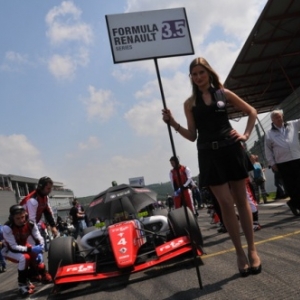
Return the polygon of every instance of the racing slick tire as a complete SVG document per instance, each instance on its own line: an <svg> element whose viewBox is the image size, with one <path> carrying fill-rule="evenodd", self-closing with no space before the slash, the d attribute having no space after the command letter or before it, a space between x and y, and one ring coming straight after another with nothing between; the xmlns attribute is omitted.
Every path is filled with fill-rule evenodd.
<svg viewBox="0 0 300 300"><path fill-rule="evenodd" d="M187 219L185 214L184 207L182 207L173 210L169 213L168 218L171 230L173 233L175 237L186 236L189 229ZM190 226L190 230L191 230L190 234L195 244L200 246L202 249L203 245L203 239L201 231L197 222L190 209L187 206L187 215L189 220Z"/></svg>
<svg viewBox="0 0 300 300"><path fill-rule="evenodd" d="M69 237L59 237L52 240L51 240L49 249L48 254L48 266L49 272L52 277L53 281L55 277L59 266L63 266L73 264L75 263L75 256L76 244L74 239L75 238L67 236Z"/></svg>

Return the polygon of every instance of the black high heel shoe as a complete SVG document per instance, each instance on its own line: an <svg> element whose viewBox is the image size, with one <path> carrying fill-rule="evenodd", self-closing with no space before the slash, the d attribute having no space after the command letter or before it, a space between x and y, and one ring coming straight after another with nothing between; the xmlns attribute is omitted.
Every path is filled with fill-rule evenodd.
<svg viewBox="0 0 300 300"><path fill-rule="evenodd" d="M255 275L261 273L262 269L262 265L260 264L259 266L255 267L251 267L250 270L252 275Z"/></svg>
<svg viewBox="0 0 300 300"><path fill-rule="evenodd" d="M248 268L244 269L239 269L240 276L242 277L246 277L250 275L251 273L251 268Z"/></svg>

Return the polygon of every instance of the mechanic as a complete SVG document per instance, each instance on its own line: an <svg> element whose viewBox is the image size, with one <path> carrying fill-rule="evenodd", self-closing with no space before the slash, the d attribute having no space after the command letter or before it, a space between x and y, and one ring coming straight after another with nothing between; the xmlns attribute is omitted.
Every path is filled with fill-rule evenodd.
<svg viewBox="0 0 300 300"><path fill-rule="evenodd" d="M188 167L181 165L178 158L174 156L170 157L170 162L173 168L170 172L169 175L172 186L175 193L174 194L174 205L175 209L182 207L182 205L183 197L186 202L186 206L190 208L191 212L194 214L196 214L193 204L191 192L189 188L192 184L193 182L190 169ZM180 178L179 180L178 174L179 173Z"/></svg>
<svg viewBox="0 0 300 300"><path fill-rule="evenodd" d="M46 284L52 282L52 279L50 275L46 270L43 260L44 240L39 231L36 224L31 220L28 219L28 214L22 205L14 205L10 207L9 219L5 224L3 228L4 247L1 252L6 259L18 264L18 290L21 295L24 296L34 293L35 286L29 281L28 276L29 268L36 270L40 274L42 283ZM32 246L27 240L30 235L36 240L36 245Z"/></svg>
<svg viewBox="0 0 300 300"><path fill-rule="evenodd" d="M43 215L50 226L52 234L54 238L60 235L58 230L57 230L52 209L49 202L49 196L48 196L51 192L53 185L53 180L49 177L45 176L40 178L38 182L37 189L27 195L20 203L25 209L28 213L29 219L35 222L35 223L39 223Z"/></svg>

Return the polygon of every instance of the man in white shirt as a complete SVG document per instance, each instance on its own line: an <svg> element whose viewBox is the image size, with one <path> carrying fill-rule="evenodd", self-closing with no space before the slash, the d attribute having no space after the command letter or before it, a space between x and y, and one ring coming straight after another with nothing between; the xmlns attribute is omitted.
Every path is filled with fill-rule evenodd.
<svg viewBox="0 0 300 300"><path fill-rule="evenodd" d="M285 187L290 199L287 203L293 214L300 217L300 149L298 133L300 129L300 119L292 120L284 123L282 110L275 110L271 113L272 127L265 135L265 153L268 164L274 172L280 172Z"/></svg>

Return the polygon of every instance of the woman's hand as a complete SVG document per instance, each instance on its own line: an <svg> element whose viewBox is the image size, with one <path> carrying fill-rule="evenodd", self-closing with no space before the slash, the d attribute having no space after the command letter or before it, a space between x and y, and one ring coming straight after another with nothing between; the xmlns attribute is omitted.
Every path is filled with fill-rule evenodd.
<svg viewBox="0 0 300 300"><path fill-rule="evenodd" d="M247 141L249 137L247 134L243 134L243 135L238 133L235 129L232 129L230 133L230 137L232 138L236 141Z"/></svg>
<svg viewBox="0 0 300 300"><path fill-rule="evenodd" d="M197 136L196 130L193 118L192 112L188 109L187 109L185 104L185 112L187 120L188 125L188 129L184 128L180 124L176 122L170 110L166 108L167 109L162 109L162 118L164 122L168 124L175 129L175 131L185 138L193 142L196 140Z"/></svg>
<svg viewBox="0 0 300 300"><path fill-rule="evenodd" d="M168 109L162 109L162 116L163 116L162 118L165 123L169 123L171 125L169 126L174 126L175 122L176 123L174 119L170 110Z"/></svg>

